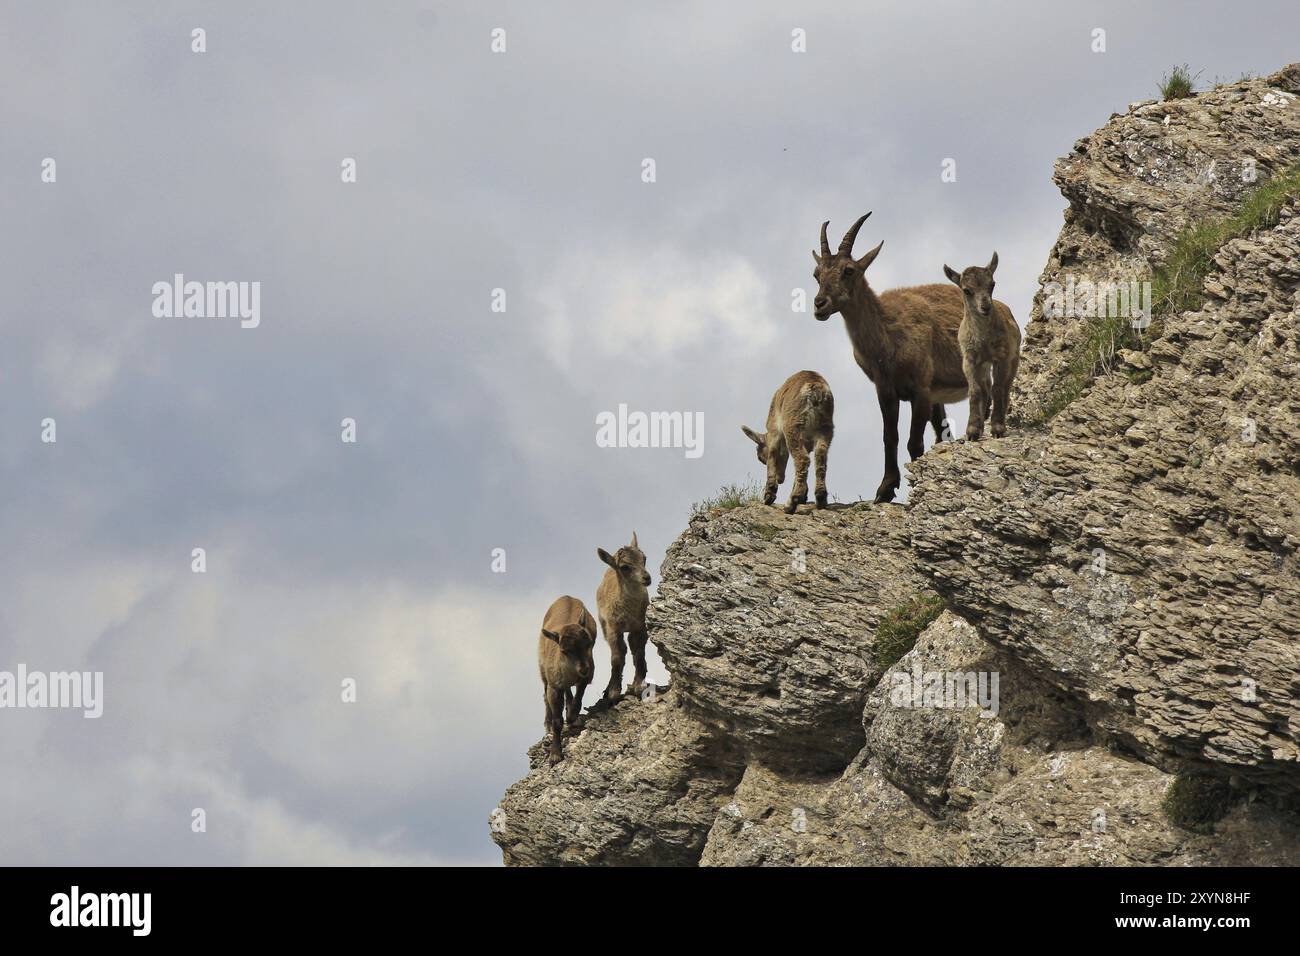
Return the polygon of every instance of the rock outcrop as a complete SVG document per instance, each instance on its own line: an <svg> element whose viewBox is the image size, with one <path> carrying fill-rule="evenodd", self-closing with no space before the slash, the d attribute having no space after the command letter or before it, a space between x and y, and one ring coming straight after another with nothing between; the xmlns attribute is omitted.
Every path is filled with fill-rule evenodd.
<svg viewBox="0 0 1300 956"><path fill-rule="evenodd" d="M552 769L540 742L529 750L530 775L512 786L491 819L492 838L501 846L507 865L690 865L698 861L718 807L732 793L744 770L743 757L725 735L713 733L681 709L673 691L649 700L626 699L589 720L582 732L566 743L565 759Z"/></svg>
<svg viewBox="0 0 1300 956"><path fill-rule="evenodd" d="M902 509L857 505L789 516L778 509L746 507L692 520L687 531L669 548L658 594L647 617L658 649L684 705L701 720L732 738L751 758L802 770L842 769L863 745L862 711L867 692L882 676L868 641L884 613L925 587L924 579L912 566Z"/></svg>
<svg viewBox="0 0 1300 956"><path fill-rule="evenodd" d="M912 465L913 487L906 507L861 504L790 515L756 504L696 517L666 555L650 633L673 678L670 691L647 700L628 699L592 717L554 769L533 749L530 774L507 791L491 825L507 863L759 864L1300 864L1300 327L1300 202L1291 199L1274 225L1226 243L1215 256L1200 308L1167 317L1145 349L1127 352L1045 423L1031 415L1058 394L1083 334L1077 319L1032 310L1017 395L1024 414L1006 439L941 444ZM1077 145L1055 175L1071 206L1042 281L1144 278L1166 259L1181 228L1240 203L1247 159L1262 181L1300 162L1300 64L1174 103L1138 104ZM889 611L931 590L948 606L899 661L883 668L877 633ZM1173 822L1161 805L1176 773L1218 780L1228 795L1216 821L1191 829Z"/></svg>
<svg viewBox="0 0 1300 956"><path fill-rule="evenodd" d="M1097 131L1075 143L1071 154L1057 161L1053 179L1069 202L1064 223L1040 278L1040 287L1107 281L1123 284L1150 277L1153 267L1164 265L1175 241L1189 224L1231 213L1255 184L1293 168L1300 159L1300 64L1292 64L1270 77L1223 86L1187 99L1136 102ZM1051 404L1062 386L1087 325L1072 317L1046 315L1045 296L1036 296L1025 331L1021 365L1012 406L1012 414L1022 419Z"/></svg>
<svg viewBox="0 0 1300 956"><path fill-rule="evenodd" d="M949 445L917 462L909 515L915 557L952 608L977 622L982 636L1027 662L1050 682L1088 702L1092 723L1153 763L1174 768L1190 760L1229 769L1253 785L1300 790L1300 401L1300 202L1283 207L1278 226L1228 243L1217 253L1201 309L1169 317L1148 351L1125 353L1118 373L1101 377L1042 430L1023 430L995 443ZM1300 75L1300 64L1273 76L1171 103L1140 105L1077 145L1074 154L1058 163L1057 179L1072 205L1043 281L1146 277L1187 222L1228 211L1242 194L1241 161L1252 157L1265 178L1300 162ZM1022 400L1053 384L1082 322L1069 316L1049 319L1037 307L1030 323Z"/></svg>
<svg viewBox="0 0 1300 956"><path fill-rule="evenodd" d="M1153 767L1095 741L1069 701L1049 690L1035 691L1031 677L1006 668L970 625L948 613L925 631L915 648L877 685L866 710L869 744L841 774L810 778L751 763L731 798L719 809L700 860L703 865L1152 865L1264 862L1300 861L1300 831L1291 815L1259 803L1239 803L1210 836L1175 828L1159 808L1170 776ZM1002 668L1005 707L996 717L982 717L979 710L891 706L892 675L913 671L968 671L992 665Z"/></svg>

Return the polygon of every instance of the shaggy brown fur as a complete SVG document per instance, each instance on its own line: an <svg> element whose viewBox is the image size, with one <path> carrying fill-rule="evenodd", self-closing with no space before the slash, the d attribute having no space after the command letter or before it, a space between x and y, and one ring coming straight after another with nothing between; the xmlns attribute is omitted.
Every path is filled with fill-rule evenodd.
<svg viewBox="0 0 1300 956"><path fill-rule="evenodd" d="M907 447L912 460L924 452L924 431L927 421L933 425L937 441L944 438L945 416L943 403L962 400L968 395L957 337L963 313L962 295L949 285L935 284L890 290L878 296L868 285L865 273L882 248L883 241L857 261L852 256L852 245L867 213L850 228L834 255L829 249L824 222L821 231L821 254L813 253L819 290L814 302L814 317L823 322L837 311L843 315L857 364L875 385L884 425L885 474L876 492L876 502L892 501L901 480L897 460L899 401L911 403L910 433Z"/></svg>
<svg viewBox="0 0 1300 956"><path fill-rule="evenodd" d="M790 376L775 393L770 405L765 433L758 433L744 425L741 430L756 444L758 461L767 465L767 478L763 502L769 505L774 503L779 485L784 481L788 457L793 456L795 463L795 482L785 511L793 514L798 505L807 502L807 476L811 454L816 456L816 504L819 509L827 506L827 492L825 482L827 453L833 437L834 400L829 385L819 373L805 370Z"/></svg>
<svg viewBox="0 0 1300 956"><path fill-rule="evenodd" d="M551 605L545 616L538 644L538 665L544 689L545 726L550 736L548 760L553 765L561 760L563 727L566 720L571 730L579 729L582 723L581 712L583 694L594 673L592 650L596 637L596 622L579 599L563 595Z"/></svg>
<svg viewBox="0 0 1300 956"><path fill-rule="evenodd" d="M602 699L610 702L622 696L622 678L627 647L624 642L625 632L634 657L635 677L630 692L639 696L644 689L647 670L645 651L647 640L645 617L649 599L647 588L652 579L645 569L645 556L638 546L635 530L630 544L621 548L613 555L602 549L598 549L598 558L609 566L597 590L597 603L601 629L611 652L611 675Z"/></svg>
<svg viewBox="0 0 1300 956"><path fill-rule="evenodd" d="M992 299L998 257L995 251L987 267L972 266L959 273L944 264L944 273L961 291L964 302L964 316L959 329L958 337L963 359L964 374L970 386L971 403L966 434L968 441L981 438L984 420L992 416L991 433L995 438L1006 435L1005 419L1009 406L1011 386L1018 369L1021 334L1009 308L1003 303Z"/></svg>

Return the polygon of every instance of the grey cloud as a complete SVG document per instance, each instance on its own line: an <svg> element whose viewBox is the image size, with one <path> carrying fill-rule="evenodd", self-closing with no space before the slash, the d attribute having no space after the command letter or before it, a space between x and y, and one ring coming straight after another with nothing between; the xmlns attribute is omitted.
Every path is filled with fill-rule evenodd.
<svg viewBox="0 0 1300 956"><path fill-rule="evenodd" d="M900 5L887 11L833 3L713 5L506 4L64 4L12 10L0 35L0 257L5 293L2 340L0 666L101 667L110 681L101 722L0 712L6 775L24 783L1 797L0 857L20 863L494 861L486 816L541 731L533 631L550 597L568 591L591 603L602 568L593 554L638 532L654 566L685 522L691 502L758 470L739 424L760 424L773 388L799 367L822 370L836 391L839 420L828 485L843 500L869 494L880 477L879 415L840 326L790 312L790 290L808 286L817 229L875 209L861 242L887 240L872 276L876 286L941 281L940 268L1002 256L999 290L1023 322L1063 204L1049 178L1052 161L1115 109L1152 94L1160 74L1176 61L1229 77L1286 63L1289 4L1182 4L1176 17L1116 2L1060 11L1030 3ZM152 317L150 286L173 275L262 282L263 326ZM620 404L704 412L706 454L595 447L595 416ZM218 808L207 843L190 838L188 805ZM340 672L364 676L357 710L335 703ZM488 54L488 30L507 28L509 53ZM210 573L190 575L189 553L207 547ZM359 444L338 441L342 417L358 419ZM38 182L42 157L58 159L58 184ZM58 445L38 442L43 417L58 419ZM209 53L189 53L191 27L207 29ZM342 157L358 159L358 183L338 182ZM808 30L809 53L788 52L793 27ZM1094 26L1108 29L1108 53L1088 52ZM958 159L958 183L939 182L942 158ZM507 549L509 573L490 572L491 548ZM508 312L488 311L492 288L508 289ZM657 159L658 182L639 181L645 156Z"/></svg>

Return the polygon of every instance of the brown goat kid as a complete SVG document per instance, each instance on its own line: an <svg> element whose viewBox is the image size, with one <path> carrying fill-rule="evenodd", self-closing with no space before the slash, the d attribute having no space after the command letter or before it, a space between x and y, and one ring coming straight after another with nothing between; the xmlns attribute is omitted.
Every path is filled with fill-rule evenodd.
<svg viewBox="0 0 1300 956"><path fill-rule="evenodd" d="M816 457L815 486L816 507L826 508L827 494L825 480L827 455L833 436L834 399L828 383L818 372L804 370L791 375L778 389L771 400L765 433L758 433L744 425L741 430L757 445L757 459L768 467L764 496L764 504L771 505L775 501L778 487L785 479L787 461L792 455L795 463L795 480L785 512L794 513L798 505L806 502L808 493L807 477L811 455Z"/></svg>
<svg viewBox="0 0 1300 956"><path fill-rule="evenodd" d="M964 374L970 387L970 412L966 432L967 440L978 440L982 434L984 420L991 416L991 435L999 438L1006 434L1006 416L1009 406L1011 386L1018 369L1021 335L1012 313L1005 304L992 298L994 284L993 275L999 262L996 250L987 267L972 266L959 273L944 264L944 273L961 291L964 302L964 315L958 331Z"/></svg>
<svg viewBox="0 0 1300 956"><path fill-rule="evenodd" d="M621 697L623 673L627 647L624 642L625 632L634 657L635 679L630 692L639 696L644 690L647 671L645 651L648 638L645 619L649 598L647 589L652 580L645 568L645 554L639 549L635 530L630 544L619 549L612 555L603 549L597 549L599 559L609 566L597 590L597 603L600 626L611 653L611 675L603 696L604 700L611 702Z"/></svg>
<svg viewBox="0 0 1300 956"><path fill-rule="evenodd" d="M932 423L937 440L944 440L945 402L961 401L968 394L957 337L963 314L963 299L950 285L935 284L890 290L877 296L866 281L866 270L882 249L883 241L857 261L852 256L853 242L868 212L849 229L835 254L829 250L826 222L821 227L821 254L813 253L819 287L814 303L814 317L823 322L836 312L842 313L857 363L875 386L884 425L885 473L874 498L878 502L893 501L901 479L897 461L899 402L911 403L910 431L907 448L912 460L923 454L925 423Z"/></svg>
<svg viewBox="0 0 1300 956"><path fill-rule="evenodd" d="M562 741L565 720L573 731L582 725L581 711L583 694L594 673L592 650L596 637L596 622L579 599L563 595L551 605L545 616L539 640L538 657L539 670L544 688L545 726L550 736L548 759L552 766L563 759Z"/></svg>

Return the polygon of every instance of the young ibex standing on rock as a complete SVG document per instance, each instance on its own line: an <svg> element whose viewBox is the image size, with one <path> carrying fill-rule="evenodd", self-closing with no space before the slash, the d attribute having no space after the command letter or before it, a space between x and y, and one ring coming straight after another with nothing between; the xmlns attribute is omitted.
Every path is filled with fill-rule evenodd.
<svg viewBox="0 0 1300 956"><path fill-rule="evenodd" d="M597 602L601 628L611 652L611 676L604 693L604 700L612 702L623 694L622 679L626 653L624 634L628 636L634 658L635 676L631 692L639 696L644 689L647 670L645 650L648 637L645 620L649 598L647 588L652 581L645 569L645 554L639 549L635 530L630 544L621 548L612 556L606 550L597 548L598 558L609 566L597 590Z"/></svg>
<svg viewBox="0 0 1300 956"><path fill-rule="evenodd" d="M596 623L581 601L569 596L562 596L552 604L545 615L538 646L539 669L544 688L545 725L550 735L548 760L553 766L563 758L562 735L565 721L573 731L581 726L582 697L594 673L592 650L596 637Z"/></svg>
<svg viewBox="0 0 1300 956"><path fill-rule="evenodd" d="M827 222L821 227L821 254L813 253L819 287L814 303L814 317L823 322L836 312L842 313L858 365L875 385L884 425L885 474L875 495L876 502L892 502L901 479L897 461L899 401L911 402L910 432L907 447L912 460L924 452L924 432L927 421L932 423L937 440L942 440L945 418L943 403L962 400L968 395L957 337L963 314L962 296L950 286L937 284L895 289L877 296L868 284L864 273L883 247L883 241L859 260L852 259L853 242L868 213L857 220L845 235L837 252L832 255L827 238Z"/></svg>
<svg viewBox="0 0 1300 956"><path fill-rule="evenodd" d="M742 430L757 446L757 459L768 466L764 498L765 505L775 502L778 486L784 481L788 457L793 456L795 464L795 480L785 512L794 513L798 505L806 502L808 492L807 477L811 452L816 458L816 504L819 509L827 506L827 493L825 479L827 454L833 435L834 400L829 385L819 373L805 370L790 376L776 392L770 404L765 433L757 433L743 425Z"/></svg>
<svg viewBox="0 0 1300 956"><path fill-rule="evenodd" d="M1009 308L992 297L998 258L995 250L987 267L972 266L959 273L944 264L944 273L961 291L964 302L964 314L958 333L964 372L970 391L970 411L966 432L967 440L978 440L982 434L984 420L991 416L991 435L999 438L1006 434L1005 420L1009 404L1011 386L1018 368L1021 334Z"/></svg>

